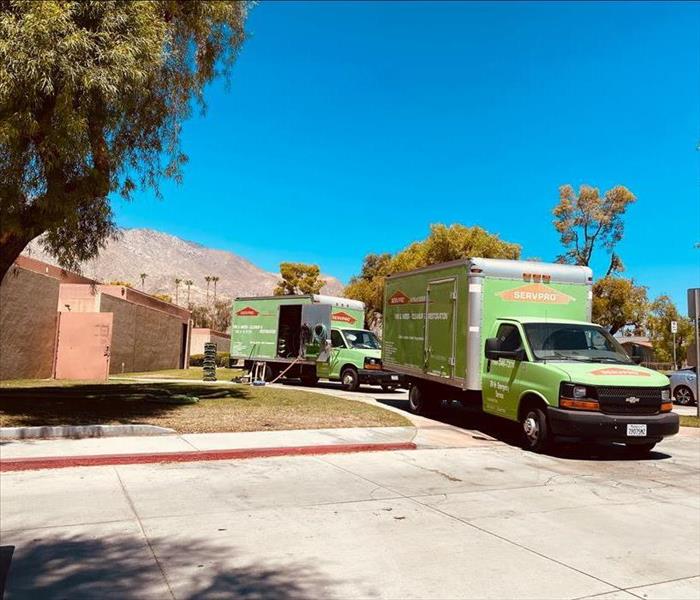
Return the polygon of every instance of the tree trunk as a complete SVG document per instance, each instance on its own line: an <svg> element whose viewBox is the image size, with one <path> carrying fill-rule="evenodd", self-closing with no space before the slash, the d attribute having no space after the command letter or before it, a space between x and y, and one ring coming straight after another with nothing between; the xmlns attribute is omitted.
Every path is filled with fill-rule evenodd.
<svg viewBox="0 0 700 600"><path fill-rule="evenodd" d="M0 281L2 281L16 259L26 247L33 238L32 234L27 234L5 233L0 236Z"/></svg>

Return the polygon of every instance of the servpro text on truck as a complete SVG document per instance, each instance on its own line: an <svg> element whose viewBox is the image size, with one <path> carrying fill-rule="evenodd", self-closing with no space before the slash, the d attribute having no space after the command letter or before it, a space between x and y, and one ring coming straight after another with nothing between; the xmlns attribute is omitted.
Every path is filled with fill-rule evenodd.
<svg viewBox="0 0 700 600"><path fill-rule="evenodd" d="M252 373L256 366L262 367L264 380L271 381L281 375L291 378L300 378L305 385L313 385L321 378L340 381L347 390L355 390L362 384L381 385L387 392L402 384L403 376L382 369L380 343L375 334L364 328L364 303L350 299L320 295L287 295L260 297L239 297L233 302L231 333L231 366L241 366Z"/></svg>
<svg viewBox="0 0 700 600"><path fill-rule="evenodd" d="M404 374L410 384L409 403L412 410L421 414L436 409L445 398L482 403L483 411L521 423L526 446L537 451L543 451L554 437L626 443L635 452L648 452L661 438L678 432L679 418L673 412L668 377L635 364L606 329L591 323L592 271L587 267L524 261L475 258L440 264L387 277L385 286L382 360L385 368Z"/></svg>

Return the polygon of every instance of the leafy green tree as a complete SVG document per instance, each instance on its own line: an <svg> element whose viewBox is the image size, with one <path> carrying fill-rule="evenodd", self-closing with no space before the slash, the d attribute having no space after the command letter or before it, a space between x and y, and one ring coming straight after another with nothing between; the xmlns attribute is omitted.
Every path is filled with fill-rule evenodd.
<svg viewBox="0 0 700 600"><path fill-rule="evenodd" d="M625 186L617 186L609 190L601 197L598 188L582 184L577 195L571 185L562 185L559 190L559 202L553 211L555 217L554 226L560 235L560 239L565 252L557 258L559 262L586 266L590 266L593 253L596 247L603 247L610 254L610 262L605 277L624 270L621 259L615 252L616 245L622 239L624 232L623 216L628 206L637 199Z"/></svg>
<svg viewBox="0 0 700 600"><path fill-rule="evenodd" d="M676 348L676 359L678 364L683 364L686 359L688 349L694 338L694 331L692 321L681 315L672 300L667 295L660 295L649 306L649 311L646 323L646 327L657 358L661 362L673 362L673 335L671 331L671 321L677 321Z"/></svg>
<svg viewBox="0 0 700 600"><path fill-rule="evenodd" d="M109 198L115 192L129 199L138 184L156 189L160 177L178 178L185 158L178 145L182 122L189 116L194 103L204 109L203 92L205 85L220 73L227 77L242 43L248 3L229 0L160 0L129 2L112 0L38 1L1 0L0 5L0 279L31 239L43 234L42 245L63 267L76 269L81 261L94 257L116 231Z"/></svg>
<svg viewBox="0 0 700 600"><path fill-rule="evenodd" d="M366 306L366 318L370 326L376 326L380 320L383 309L383 295L384 281L387 275L461 258L477 257L518 259L520 255L520 245L507 242L477 226L469 227L459 224L454 224L449 227L443 224L433 224L430 229L430 233L426 239L411 244L396 254L370 254L365 257L360 274L352 278L344 293L348 297L363 301Z"/></svg>
<svg viewBox="0 0 700 600"><path fill-rule="evenodd" d="M645 321L648 307L647 292L645 287L636 285L632 279L618 278L610 276L598 280L593 286L593 300L592 305L593 321L607 328L613 334L626 327L640 328Z"/></svg>
<svg viewBox="0 0 700 600"><path fill-rule="evenodd" d="M315 294L319 293L325 283L320 277L320 268L316 265L310 265L301 263L284 262L280 264L280 272L281 278L274 290L274 295Z"/></svg>
<svg viewBox="0 0 700 600"><path fill-rule="evenodd" d="M229 329L231 322L232 301L228 299L217 299L211 304L189 304L188 308L191 312L194 327L209 328L214 329L218 331L225 332Z"/></svg>

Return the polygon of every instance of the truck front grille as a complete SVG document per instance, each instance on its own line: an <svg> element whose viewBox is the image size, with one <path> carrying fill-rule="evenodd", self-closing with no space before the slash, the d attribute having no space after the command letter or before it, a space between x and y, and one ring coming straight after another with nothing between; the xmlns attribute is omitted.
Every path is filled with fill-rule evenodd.
<svg viewBox="0 0 700 600"><path fill-rule="evenodd" d="M632 387L622 386L596 386L599 405L602 412L610 414L639 415L648 415L657 414L660 410L662 390L667 388ZM637 401L631 400L636 398Z"/></svg>

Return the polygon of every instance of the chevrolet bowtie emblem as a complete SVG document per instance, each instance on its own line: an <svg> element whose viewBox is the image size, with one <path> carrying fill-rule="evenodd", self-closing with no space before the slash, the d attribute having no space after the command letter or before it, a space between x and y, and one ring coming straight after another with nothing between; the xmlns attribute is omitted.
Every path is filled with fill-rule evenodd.
<svg viewBox="0 0 700 600"><path fill-rule="evenodd" d="M632 396L627 398L626 397L625 401L630 404L635 404L639 402L640 400L639 398Z"/></svg>

